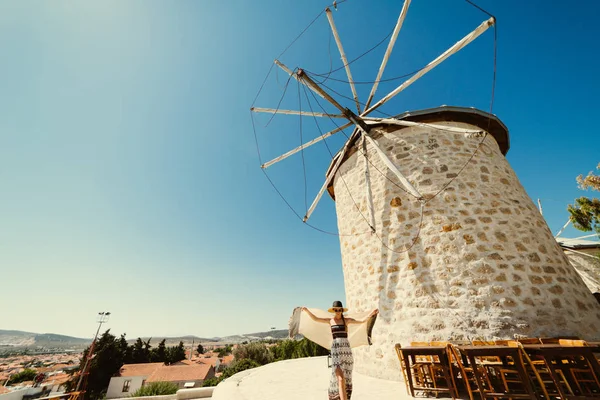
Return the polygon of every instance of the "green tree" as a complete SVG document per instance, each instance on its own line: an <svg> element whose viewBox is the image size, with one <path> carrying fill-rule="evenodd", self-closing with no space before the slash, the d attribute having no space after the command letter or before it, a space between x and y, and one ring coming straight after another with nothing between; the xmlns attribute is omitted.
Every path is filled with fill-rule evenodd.
<svg viewBox="0 0 600 400"><path fill-rule="evenodd" d="M326 355L330 352L328 350L309 340L305 338L301 339L303 340L298 341L295 357L293 358L313 357Z"/></svg>
<svg viewBox="0 0 600 400"><path fill-rule="evenodd" d="M273 359L277 361L289 359L293 359L296 352L297 345L298 341L287 339L270 348L270 350L273 354Z"/></svg>
<svg viewBox="0 0 600 400"><path fill-rule="evenodd" d="M178 389L178 385L174 383L170 382L152 382L142 387L133 393L130 397L142 397L149 396L168 395L175 394Z"/></svg>
<svg viewBox="0 0 600 400"><path fill-rule="evenodd" d="M180 341L179 345L174 347L169 347L167 354L167 363L170 364L183 360L186 358L186 354L184 345L182 341Z"/></svg>
<svg viewBox="0 0 600 400"><path fill-rule="evenodd" d="M123 364L123 353L120 339L118 340L107 330L101 337L97 339L93 351L93 357L89 363L89 373L87 376L87 386L85 394L85 399L90 400L101 399L105 393L112 376L117 373ZM75 373L67 384L67 388L70 392L75 389L79 378L79 374ZM78 369L72 372L79 372L84 367L89 350L89 347L84 350Z"/></svg>
<svg viewBox="0 0 600 400"><path fill-rule="evenodd" d="M119 339L118 338L117 344L121 353L121 356L123 360L123 363L126 364L132 363L132 353L133 347L128 345L126 338L126 334L122 334Z"/></svg>
<svg viewBox="0 0 600 400"><path fill-rule="evenodd" d="M328 350L312 342L305 338L301 340L297 341L289 339L282 341L276 345L271 347L271 351L275 360L277 361L281 360L298 358L320 356L329 354Z"/></svg>
<svg viewBox="0 0 600 400"><path fill-rule="evenodd" d="M576 199L574 205L568 205L568 209L573 226L578 229L584 231L590 231L595 230L600 237L600 199L582 196L582 197ZM596 175L592 172L589 172L585 178L581 175L576 178L580 189L585 190L589 189L597 191L600 191L600 175ZM600 164L598 164L597 169L600 169Z"/></svg>
<svg viewBox="0 0 600 400"><path fill-rule="evenodd" d="M213 351L218 353L218 357L223 357L232 353L233 347L232 349L232 345L228 344L223 348L218 348Z"/></svg>
<svg viewBox="0 0 600 400"><path fill-rule="evenodd" d="M7 385L11 385L27 381L33 381L37 374L36 370L27 368L20 372L15 374L11 375L9 381L8 379Z"/></svg>
<svg viewBox="0 0 600 400"><path fill-rule="evenodd" d="M145 342L139 337L134 344L132 350L132 363L146 363L150 362L151 358L150 349L151 348L150 341L151 339Z"/></svg>
<svg viewBox="0 0 600 400"><path fill-rule="evenodd" d="M264 343L254 342L246 345L242 345L237 347L234 352L234 357L239 360L246 359L252 360L256 362L261 365L264 365L273 361L273 354L269 350Z"/></svg>
<svg viewBox="0 0 600 400"><path fill-rule="evenodd" d="M203 344L198 344L197 350L198 354L204 354L205 351L203 346L201 345Z"/></svg>
<svg viewBox="0 0 600 400"><path fill-rule="evenodd" d="M167 351L165 343L165 339L163 339L158 345L156 348L151 351L151 358L152 362L166 362L167 360Z"/></svg>

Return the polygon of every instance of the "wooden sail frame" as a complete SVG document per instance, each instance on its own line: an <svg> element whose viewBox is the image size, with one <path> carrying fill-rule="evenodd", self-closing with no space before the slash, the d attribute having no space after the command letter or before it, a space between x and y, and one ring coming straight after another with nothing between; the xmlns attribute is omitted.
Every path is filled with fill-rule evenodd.
<svg viewBox="0 0 600 400"><path fill-rule="evenodd" d="M370 135L372 125L387 124L405 126L420 126L440 130L469 134L483 132L480 130L468 129L436 124L408 121L392 118L378 118L368 117L369 114L389 101L423 76L476 39L495 23L494 16L488 19L429 63L423 68L374 104L370 104L373 99L398 36L406 17L411 0L405 0L397 22L363 111L359 101L349 64L330 9L326 7L325 12L339 51L358 113L358 115L341 105L315 82L301 69L292 70L276 59L274 63L291 77L304 85L338 109L341 113L337 114L254 107L250 111L264 113L347 119L347 123L297 147L261 165L262 168L267 168L349 127L354 125L354 132L334 158L334 165L329 169L324 183L320 189L303 219L304 223L308 220L334 177L352 143L357 134L363 141L358 145L362 146L365 159L366 174L368 175L367 145L372 146L378 156L386 166L398 179L407 192L422 202L424 198L420 193L381 149L377 143ZM367 188L367 198L370 216L369 220L372 230L374 225L374 217L370 195L370 188Z"/></svg>

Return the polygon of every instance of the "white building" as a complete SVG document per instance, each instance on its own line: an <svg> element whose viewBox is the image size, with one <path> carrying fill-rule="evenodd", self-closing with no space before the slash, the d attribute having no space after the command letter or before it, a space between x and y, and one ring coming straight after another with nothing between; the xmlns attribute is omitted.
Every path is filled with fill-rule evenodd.
<svg viewBox="0 0 600 400"><path fill-rule="evenodd" d="M107 392L106 398L110 399L130 397L136 391L142 387L147 383L160 382L170 382L176 384L179 389L188 388L196 388L201 387L204 380L211 378L215 376L215 370L214 366L208 363L204 364L198 363L189 364L186 362L168 366L161 363L129 364L123 365L119 371L119 375L111 378Z"/></svg>
<svg viewBox="0 0 600 400"><path fill-rule="evenodd" d="M120 398L128 397L143 386L148 378L159 368L165 364L162 363L145 363L141 364L126 364L122 366L119 372L119 375L111 378L108 388L106 396L107 399Z"/></svg>

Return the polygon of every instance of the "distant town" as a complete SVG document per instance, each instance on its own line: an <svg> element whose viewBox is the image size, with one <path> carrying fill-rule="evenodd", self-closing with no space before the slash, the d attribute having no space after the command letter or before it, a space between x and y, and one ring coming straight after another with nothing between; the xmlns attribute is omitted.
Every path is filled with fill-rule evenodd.
<svg viewBox="0 0 600 400"><path fill-rule="evenodd" d="M54 334L40 334L18 331L0 330L0 395L11 395L9 400L27 400L50 397L81 389L78 376L95 376L94 383L86 387L86 398L120 398L129 397L135 393L140 397L145 395L144 388L162 385L160 390L173 390L214 385L237 371L262 365L276 360L323 354L319 349L305 341L295 342L287 340L288 330L274 330L270 331L216 338L202 338L191 336L166 338L162 337L126 339L124 335L119 338L106 331L98 338L92 354L96 365L86 371L87 353L93 340ZM236 353L242 358L235 366ZM114 365L101 364L103 358ZM98 382L99 371L105 376ZM103 352L110 356L102 357ZM292 343L291 347L283 342Z"/></svg>

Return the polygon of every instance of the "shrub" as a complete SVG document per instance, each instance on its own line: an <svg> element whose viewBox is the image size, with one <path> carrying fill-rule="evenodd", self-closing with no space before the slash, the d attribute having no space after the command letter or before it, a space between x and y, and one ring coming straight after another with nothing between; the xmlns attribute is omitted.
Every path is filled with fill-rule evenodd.
<svg viewBox="0 0 600 400"><path fill-rule="evenodd" d="M216 377L214 377L205 380L202 385L204 387L212 387L217 386L220 381L220 379Z"/></svg>
<svg viewBox="0 0 600 400"><path fill-rule="evenodd" d="M262 366L257 362L251 359L240 359L240 360L232 362L229 367L224 370L220 378L222 380L234 375L239 372L250 369Z"/></svg>
<svg viewBox="0 0 600 400"><path fill-rule="evenodd" d="M253 342L246 345L242 345L238 347L234 350L234 357L239 360L246 359L254 360L256 362L261 365L267 364L273 361L273 355L266 346L264 343Z"/></svg>
<svg viewBox="0 0 600 400"><path fill-rule="evenodd" d="M24 369L24 370L18 373L11 376L6 385L10 385L26 381L32 381L36 377L37 373L34 369Z"/></svg>
<svg viewBox="0 0 600 400"><path fill-rule="evenodd" d="M143 397L148 396L167 395L174 394L178 391L178 387L175 383L169 382L152 382L142 387L133 393L130 397Z"/></svg>

